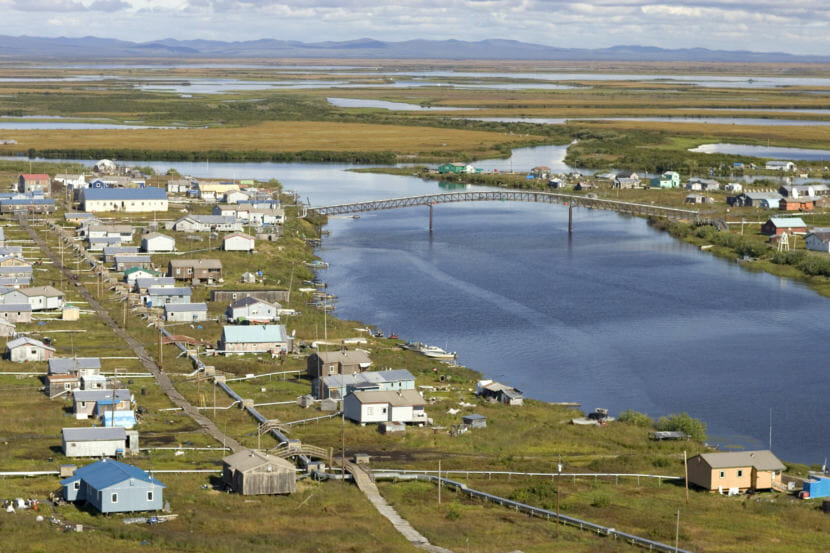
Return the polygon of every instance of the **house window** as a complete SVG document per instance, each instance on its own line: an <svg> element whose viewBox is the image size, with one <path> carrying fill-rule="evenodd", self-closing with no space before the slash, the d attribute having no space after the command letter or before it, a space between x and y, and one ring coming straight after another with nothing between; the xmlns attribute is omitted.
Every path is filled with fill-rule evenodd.
<svg viewBox="0 0 830 553"><path fill-rule="evenodd" d="M743 475L743 470L741 469L740 468L737 472L737 476L740 477L744 476Z"/></svg>
<svg viewBox="0 0 830 553"><path fill-rule="evenodd" d="M720 477L721 479L725 478L725 471L720 471Z"/></svg>
<svg viewBox="0 0 830 553"><path fill-rule="evenodd" d="M118 501L118 494L116 493L112 493L111 498L111 503L117 503Z"/></svg>
<svg viewBox="0 0 830 553"><path fill-rule="evenodd" d="M374 414L374 408L372 407L367 407L367 416L368 414L370 416Z"/></svg>
<svg viewBox="0 0 830 553"><path fill-rule="evenodd" d="M80 481L78 480L74 482L74 488L76 491L80 489Z"/></svg>
<svg viewBox="0 0 830 553"><path fill-rule="evenodd" d="M147 501L153 501L153 491L148 491L147 494Z"/></svg>

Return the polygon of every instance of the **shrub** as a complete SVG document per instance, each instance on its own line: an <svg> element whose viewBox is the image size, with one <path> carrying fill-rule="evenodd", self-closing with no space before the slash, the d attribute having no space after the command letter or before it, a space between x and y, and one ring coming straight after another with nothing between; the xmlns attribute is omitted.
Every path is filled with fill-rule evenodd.
<svg viewBox="0 0 830 553"><path fill-rule="evenodd" d="M700 441L705 441L706 437L706 423L698 419L696 419L685 413L673 414L666 417L661 417L657 422L657 429L663 431L680 431L685 433L695 440Z"/></svg>
<svg viewBox="0 0 830 553"><path fill-rule="evenodd" d="M652 419L647 415L643 413L628 409L620 413L618 419L621 422L634 425L634 426L647 427L651 427L653 423Z"/></svg>

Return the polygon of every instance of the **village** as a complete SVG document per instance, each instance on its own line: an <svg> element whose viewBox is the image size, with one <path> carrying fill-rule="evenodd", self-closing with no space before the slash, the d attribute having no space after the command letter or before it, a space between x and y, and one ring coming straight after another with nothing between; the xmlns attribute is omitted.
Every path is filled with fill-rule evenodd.
<svg viewBox="0 0 830 553"><path fill-rule="evenodd" d="M20 174L11 191L0 194L0 331L7 341L2 377L8 386L21 386L21 400L34 401L42 419L27 413L21 420L48 438L31 447L23 438L4 438L4 477L48 475L60 492L30 499L4 496L6 515L49 502L52 522L83 533L73 510L126 517L123 522L174 523L180 510L169 474L196 471L204 488L245 495L291 496L310 480L351 480L412 544L430 544L422 535L407 535L380 494L375 479L406 477L405 468L375 469L376 457L465 440L491 441L523 412L546 412L590 442L589 433L624 427L646 446L678 461L654 479L676 478L685 494L732 497L762 492L799 501L830 498L830 477L825 470L796 475L771 451L717 451L694 439L682 425L637 429L601 407L583 417L569 405L542 405L508 383L491 380L456 364L453 353L329 317L335 301L320 278L327 264L312 257L324 219L305 215L305 206L274 182L203 179L173 175L161 180L101 159L89 175ZM830 228L812 226L786 212L804 213L828 207L830 189L825 185L784 185L775 191L755 191L709 179L691 179L683 185L677 172L667 172L648 181L628 172L605 177L616 188L688 189L687 203L709 204L714 190L735 210L759 220L759 232L779 248L795 248L798 236L805 248L830 254ZM480 469L450 457L445 467L419 473L442 487L453 488L452 475ZM540 166L528 174L560 189L567 180ZM558 509L538 510L519 502L515 510L562 523ZM542 462L552 480L571 474L559 457ZM626 475L625 468L599 463L593 478ZM472 166L445 163L438 172L474 172ZM592 191L596 185L581 178L569 186L576 191ZM656 540L634 536L630 543L666 549ZM616 536L613 523L604 525L602 535ZM22 392L36 387L38 399ZM95 515L81 518L96 526ZM4 409L16 413L8 399Z"/></svg>

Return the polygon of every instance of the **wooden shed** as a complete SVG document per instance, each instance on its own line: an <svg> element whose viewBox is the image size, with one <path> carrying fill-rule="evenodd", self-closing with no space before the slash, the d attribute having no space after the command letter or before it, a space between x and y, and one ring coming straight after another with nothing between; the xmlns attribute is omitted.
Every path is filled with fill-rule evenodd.
<svg viewBox="0 0 830 553"><path fill-rule="evenodd" d="M284 459L253 450L242 450L223 459L223 482L235 492L244 495L283 494L289 494L296 491L296 468L292 463Z"/></svg>

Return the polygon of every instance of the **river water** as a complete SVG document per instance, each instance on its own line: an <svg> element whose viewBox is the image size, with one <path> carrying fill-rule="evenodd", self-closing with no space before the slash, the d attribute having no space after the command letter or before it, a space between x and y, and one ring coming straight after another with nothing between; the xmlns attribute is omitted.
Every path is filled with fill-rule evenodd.
<svg viewBox="0 0 830 553"><path fill-rule="evenodd" d="M830 453L830 439L824 423L830 389L826 361L830 356L830 302L799 284L767 274L750 272L651 229L644 220L584 208L575 211L575 233L567 236L567 209L559 205L498 203L436 205L434 233L429 233L426 207L362 214L360 218L330 218L330 233L317 253L331 266L320 274L338 298L336 313L340 318L361 320L408 338L457 350L460 362L522 390L530 397L548 401L576 401L588 410L605 406L615 413L630 408L656 416L684 411L707 422L712 444L767 448L772 410L774 452L790 461L817 463ZM173 167L184 173L215 177L277 178L316 205L430 193L442 190L436 182L416 178L346 172L348 165L251 163L205 164L150 162L158 171ZM489 165L514 166L517 170L560 162L564 147L517 150L512 161L492 161Z"/></svg>

